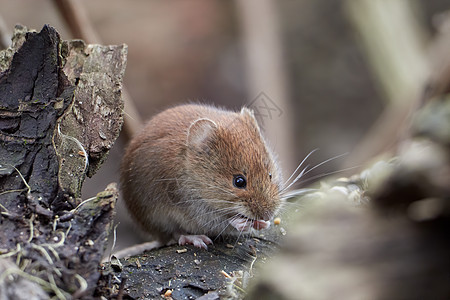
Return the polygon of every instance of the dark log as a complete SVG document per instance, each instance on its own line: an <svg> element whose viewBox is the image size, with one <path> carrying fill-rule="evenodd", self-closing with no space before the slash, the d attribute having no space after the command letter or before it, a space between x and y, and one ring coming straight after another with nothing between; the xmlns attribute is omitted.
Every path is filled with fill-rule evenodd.
<svg viewBox="0 0 450 300"><path fill-rule="evenodd" d="M121 280L126 279L125 288L125 295L133 298L158 299L169 291L174 299L196 299L200 297L210 297L205 299L216 299L220 296L232 296L241 298L245 287L256 272L252 265L263 263L274 254L279 245L280 240L284 232L283 226L273 226L273 227L258 233L253 236L230 237L225 240L216 240L213 245L208 246L208 250L200 249L190 245L186 246L173 245L146 252L142 254L126 258L105 263L104 272L99 285L99 294L113 296L119 294Z"/></svg>
<svg viewBox="0 0 450 300"><path fill-rule="evenodd" d="M0 52L0 258L13 260L22 272L12 268L0 275L0 281L23 277L36 282L51 294L60 298L79 297L92 295L99 276L98 267L111 223L118 192L115 185L108 186L106 190L88 201L80 198L81 185L86 175L93 175L107 154L118 135L122 125L123 103L121 99L121 84L126 62L127 46L112 46L86 45L81 41L63 42L54 28L46 26L38 33L17 25L11 48Z"/></svg>

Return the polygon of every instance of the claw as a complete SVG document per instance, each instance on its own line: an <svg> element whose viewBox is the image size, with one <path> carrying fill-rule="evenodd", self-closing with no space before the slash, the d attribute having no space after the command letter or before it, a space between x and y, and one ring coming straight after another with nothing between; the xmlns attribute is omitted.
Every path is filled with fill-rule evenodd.
<svg viewBox="0 0 450 300"><path fill-rule="evenodd" d="M212 240L208 237L205 235L180 235L178 242L179 245L191 244L195 246L196 247L205 249L209 248L206 246L209 244L213 244Z"/></svg>

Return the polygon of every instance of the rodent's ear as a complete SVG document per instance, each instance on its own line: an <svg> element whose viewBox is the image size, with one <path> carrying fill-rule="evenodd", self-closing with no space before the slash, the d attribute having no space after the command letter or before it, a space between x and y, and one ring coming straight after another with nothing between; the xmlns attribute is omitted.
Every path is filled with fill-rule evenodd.
<svg viewBox="0 0 450 300"><path fill-rule="evenodd" d="M241 114L244 118L245 119L251 123L253 123L258 129L259 131L259 126L254 114L254 111L249 108L245 107L244 106L241 110Z"/></svg>
<svg viewBox="0 0 450 300"><path fill-rule="evenodd" d="M217 124L213 121L207 118L202 118L194 121L190 126L187 133L187 145L197 147L204 143L207 138L211 136L211 134L218 128Z"/></svg>

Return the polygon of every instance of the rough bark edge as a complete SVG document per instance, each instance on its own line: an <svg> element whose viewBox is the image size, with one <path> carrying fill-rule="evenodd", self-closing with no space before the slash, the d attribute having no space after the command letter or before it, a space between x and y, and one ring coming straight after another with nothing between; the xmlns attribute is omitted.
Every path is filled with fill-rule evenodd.
<svg viewBox="0 0 450 300"><path fill-rule="evenodd" d="M122 123L123 103L121 99L121 84L126 62L126 46L108 46L90 45L86 46L81 42L61 42L55 29L46 25L39 33L27 30L24 26L17 26L12 47L0 53L1 63L0 85L1 103L0 107L1 125L0 139L2 147L0 178L1 246L0 259L12 259L20 269L8 268L0 278L0 284L7 287L22 278L36 282L51 295L61 299L82 297L89 298L95 288L99 274L98 267L111 223L118 191L114 184L95 197L84 201L78 197L86 171L90 175L94 173L119 133ZM95 119L96 126L109 133L102 136L96 130L94 136L85 133L85 127L90 127ZM80 111L76 125L67 121L76 113L75 108ZM71 52L73 44L82 45L78 53ZM88 171L86 164L88 158L93 161ZM94 90L92 86L101 86L102 90Z"/></svg>

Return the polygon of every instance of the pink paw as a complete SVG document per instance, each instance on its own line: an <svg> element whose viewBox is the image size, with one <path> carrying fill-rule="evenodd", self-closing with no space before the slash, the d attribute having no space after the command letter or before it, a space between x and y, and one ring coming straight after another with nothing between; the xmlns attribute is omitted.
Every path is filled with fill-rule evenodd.
<svg viewBox="0 0 450 300"><path fill-rule="evenodd" d="M199 248L207 249L207 245L209 244L213 244L212 240L210 238L205 235L181 235L178 240L178 244L180 245L191 244Z"/></svg>

